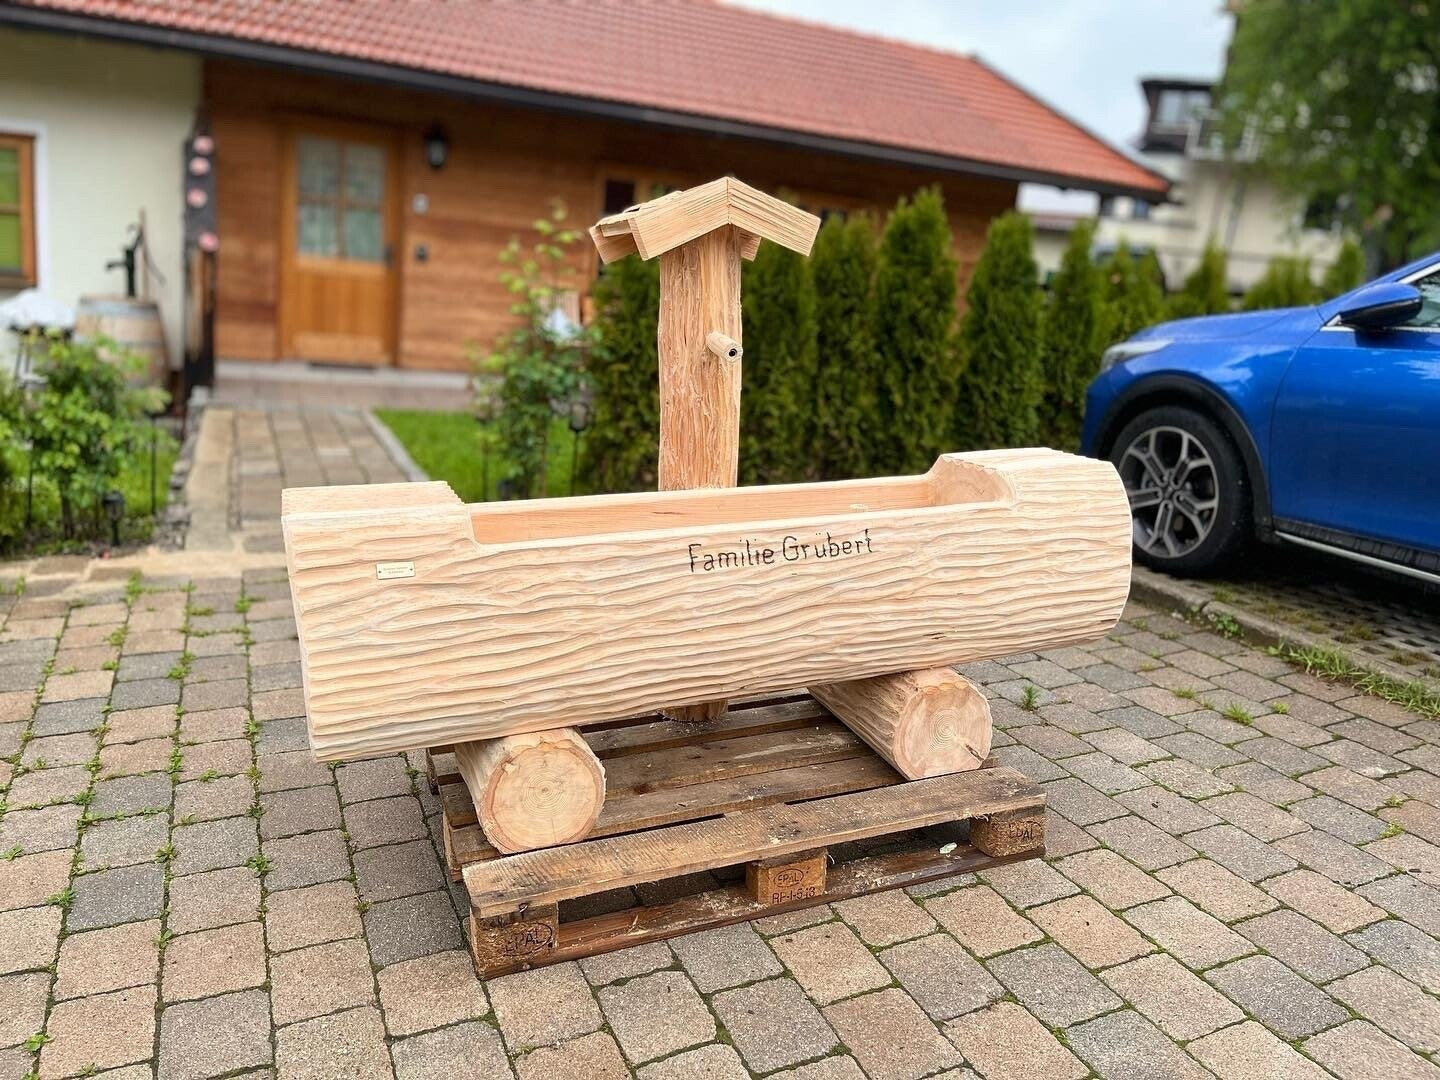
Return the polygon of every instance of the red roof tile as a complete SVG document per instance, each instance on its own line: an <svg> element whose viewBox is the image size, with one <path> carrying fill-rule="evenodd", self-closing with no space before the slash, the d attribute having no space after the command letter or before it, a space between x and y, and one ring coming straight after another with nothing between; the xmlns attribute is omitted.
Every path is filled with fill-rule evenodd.
<svg viewBox="0 0 1440 1080"><path fill-rule="evenodd" d="M580 98L633 105L932 155L1010 173L1077 186L1163 195L1167 183L974 58L702 0L448 0L18 0L30 8L250 42Z"/></svg>

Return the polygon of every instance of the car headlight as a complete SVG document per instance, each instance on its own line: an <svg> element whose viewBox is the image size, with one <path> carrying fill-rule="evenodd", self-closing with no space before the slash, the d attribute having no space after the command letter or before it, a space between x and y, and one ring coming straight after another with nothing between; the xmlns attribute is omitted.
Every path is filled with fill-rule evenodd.
<svg viewBox="0 0 1440 1080"><path fill-rule="evenodd" d="M1169 339L1147 338L1147 339L1127 341L1113 345L1106 349L1102 357L1099 371L1104 372L1118 363L1159 350L1171 344Z"/></svg>

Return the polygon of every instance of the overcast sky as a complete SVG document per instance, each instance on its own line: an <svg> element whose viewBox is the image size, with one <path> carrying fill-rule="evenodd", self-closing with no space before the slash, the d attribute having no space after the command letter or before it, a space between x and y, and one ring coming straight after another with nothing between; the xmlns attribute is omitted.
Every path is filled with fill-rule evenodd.
<svg viewBox="0 0 1440 1080"><path fill-rule="evenodd" d="M1215 79L1220 73L1232 23L1219 0L814 0L730 0L751 7L965 53L975 53L1049 103L1117 146L1128 149L1143 124L1144 108L1138 80L1150 75ZM1045 190L1023 190L1021 204L1035 209L1065 204Z"/></svg>

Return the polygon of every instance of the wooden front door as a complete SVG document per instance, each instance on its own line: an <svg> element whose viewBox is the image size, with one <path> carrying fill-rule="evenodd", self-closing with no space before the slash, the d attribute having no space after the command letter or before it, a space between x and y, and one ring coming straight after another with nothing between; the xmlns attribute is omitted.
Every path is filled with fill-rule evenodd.
<svg viewBox="0 0 1440 1080"><path fill-rule="evenodd" d="M283 357L311 361L375 365L394 363L396 288L394 264L397 224L396 201L397 173L395 140L386 132L355 126L296 127L288 132L281 230L281 349Z"/></svg>

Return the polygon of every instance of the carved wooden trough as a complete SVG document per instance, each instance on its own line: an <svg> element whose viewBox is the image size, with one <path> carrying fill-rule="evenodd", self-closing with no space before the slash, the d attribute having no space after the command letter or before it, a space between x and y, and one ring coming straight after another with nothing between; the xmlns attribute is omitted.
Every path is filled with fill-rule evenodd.
<svg viewBox="0 0 1440 1080"><path fill-rule="evenodd" d="M922 476L760 488L663 492L465 506L444 483L287 490L283 523L302 650L311 743L317 758L333 760L615 720L646 710L954 663L1095 639L1115 624L1128 594L1130 555L1129 510L1121 484L1111 465L1040 448L947 455Z"/></svg>

